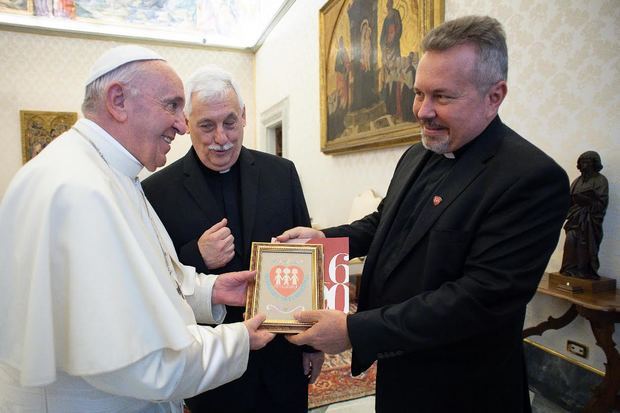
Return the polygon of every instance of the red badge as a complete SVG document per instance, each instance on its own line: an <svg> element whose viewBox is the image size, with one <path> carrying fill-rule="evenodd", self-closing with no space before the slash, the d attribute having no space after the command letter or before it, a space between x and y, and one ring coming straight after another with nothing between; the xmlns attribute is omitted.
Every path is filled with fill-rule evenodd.
<svg viewBox="0 0 620 413"><path fill-rule="evenodd" d="M433 201L432 201L434 206L438 206L442 201L443 200L441 196L436 195L433 197Z"/></svg>

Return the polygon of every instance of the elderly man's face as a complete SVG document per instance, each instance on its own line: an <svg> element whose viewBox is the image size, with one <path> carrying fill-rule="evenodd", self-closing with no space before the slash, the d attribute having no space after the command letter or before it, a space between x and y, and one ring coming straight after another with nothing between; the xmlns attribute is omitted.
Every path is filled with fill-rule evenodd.
<svg viewBox="0 0 620 413"><path fill-rule="evenodd" d="M183 112L184 100L184 94L181 80L171 67L162 61L145 62L146 70L135 83L127 88L126 99L129 112L128 122L130 138L127 143L127 148L150 172L166 164L166 155L170 149L170 144L177 134L186 134L187 128Z"/></svg>
<svg viewBox="0 0 620 413"><path fill-rule="evenodd" d="M443 51L427 51L419 62L414 87L416 95L413 106L413 110L421 124L422 132L422 141L425 147L437 153L453 152L463 146L477 136L485 129L495 116L506 91L504 82L499 82L484 94L480 93L473 80L473 70L478 57L475 47L466 43Z"/></svg>
<svg viewBox="0 0 620 413"><path fill-rule="evenodd" d="M193 146L199 158L206 167L214 171L226 171L237 161L242 146L244 129L246 123L245 108L241 108L236 93L230 88L220 97L215 97L206 102L201 101L196 94L192 94L191 103L192 111L189 115L189 129Z"/></svg>

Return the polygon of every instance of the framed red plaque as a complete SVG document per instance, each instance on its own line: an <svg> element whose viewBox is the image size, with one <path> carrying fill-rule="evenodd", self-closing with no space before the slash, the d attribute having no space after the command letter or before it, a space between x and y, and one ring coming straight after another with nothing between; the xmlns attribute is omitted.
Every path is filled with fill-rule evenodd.
<svg viewBox="0 0 620 413"><path fill-rule="evenodd" d="M277 333L299 333L310 327L312 323L303 323L295 320L294 314L300 311L317 310L324 308L323 290L323 246L316 244L286 244L253 242L252 247L250 270L257 270L255 281L248 286L248 291L246 307L246 320L262 312L267 318L260 328Z"/></svg>

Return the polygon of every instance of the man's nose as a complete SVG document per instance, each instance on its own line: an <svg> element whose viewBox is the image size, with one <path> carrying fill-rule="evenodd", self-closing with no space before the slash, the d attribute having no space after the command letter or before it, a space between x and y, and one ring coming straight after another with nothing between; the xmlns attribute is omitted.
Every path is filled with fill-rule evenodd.
<svg viewBox="0 0 620 413"><path fill-rule="evenodd" d="M418 119L430 119L435 117L436 115L433 104L431 99L424 97L419 100L414 102L413 109L415 114ZM417 108L417 113L416 111Z"/></svg>
<svg viewBox="0 0 620 413"><path fill-rule="evenodd" d="M221 145L225 144L228 140L228 138L225 133L222 126L218 126L215 132L215 136L214 137L215 143Z"/></svg>
<svg viewBox="0 0 620 413"><path fill-rule="evenodd" d="M185 117L184 113L181 111L179 115L176 116L175 122L174 126L173 126L177 133L177 134L182 135L186 134L188 129L187 119Z"/></svg>

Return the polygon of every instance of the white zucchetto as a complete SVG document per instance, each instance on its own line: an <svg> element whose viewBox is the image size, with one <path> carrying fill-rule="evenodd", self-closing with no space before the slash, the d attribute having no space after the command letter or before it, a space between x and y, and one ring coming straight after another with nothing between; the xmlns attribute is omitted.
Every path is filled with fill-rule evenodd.
<svg viewBox="0 0 620 413"><path fill-rule="evenodd" d="M162 56L147 48L135 45L125 45L112 48L99 57L92 67L89 75L84 85L88 85L93 81L115 69L125 64L136 61L149 60L166 60Z"/></svg>

